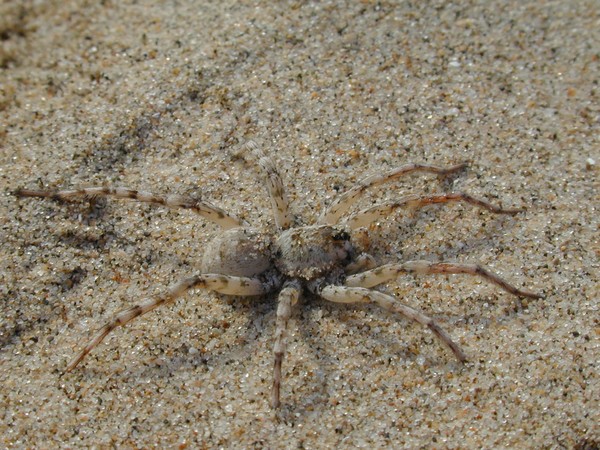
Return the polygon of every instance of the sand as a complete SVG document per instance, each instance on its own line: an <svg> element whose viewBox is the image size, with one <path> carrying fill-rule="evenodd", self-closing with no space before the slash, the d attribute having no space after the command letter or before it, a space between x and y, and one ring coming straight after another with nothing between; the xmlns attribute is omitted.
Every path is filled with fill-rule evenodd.
<svg viewBox="0 0 600 450"><path fill-rule="evenodd" d="M598 1L508 2L180 2L4 2L0 18L0 242L0 447L11 448L95 447L146 448L597 448L600 442L598 181L600 114L598 95L600 25ZM409 194L463 191L506 207L526 207L524 214L500 217L467 205L444 205L393 214L368 229L370 249L380 263L417 259L483 264L516 285L546 295L544 300L519 299L474 276L403 276L381 289L435 318L465 350L469 361L463 366L423 327L370 305L337 305L306 296L292 316L279 412L269 409L276 298L225 298L199 290L116 331L74 371L63 375L67 363L88 337L116 312L198 272L204 248L220 228L194 214L111 199L94 205L14 198L14 188L59 189L100 185L126 186L155 192L199 196L267 231L275 227L261 172L243 152L243 143L252 138L272 156L283 177L297 224L311 224L333 199L367 174L386 171L410 162L446 165L468 160L469 169L444 181L430 175L414 175L369 191L352 211Z"/></svg>

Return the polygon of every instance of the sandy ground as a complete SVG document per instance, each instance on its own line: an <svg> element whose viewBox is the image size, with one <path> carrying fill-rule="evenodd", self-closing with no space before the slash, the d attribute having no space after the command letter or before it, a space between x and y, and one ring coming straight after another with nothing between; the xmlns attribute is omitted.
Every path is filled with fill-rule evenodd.
<svg viewBox="0 0 600 450"><path fill-rule="evenodd" d="M0 11L0 241L0 446L8 448L92 447L245 448L597 448L600 442L598 213L600 6L599 1L413 2L236 2L60 1L4 1ZM419 174L368 192L360 207L408 194L463 191L507 207L527 207L517 216L495 216L467 205L448 205L393 215L369 228L370 249L380 262L414 259L480 262L515 284L546 295L544 300L519 299L474 276L404 276L382 289L437 319L468 354L468 363L462 366L426 329L372 306L336 305L305 297L291 319L280 412L269 409L276 297L237 300L195 290L174 304L117 330L72 373L62 374L73 353L114 313L198 271L203 249L219 228L192 213L112 200L94 205L14 198L14 188L69 188L104 184L199 196L220 206L262 229L275 229L261 173L239 149L251 138L272 155L285 181L298 223L311 224L332 200L366 174L385 171L411 161L445 165L469 160L469 169L446 181Z"/></svg>

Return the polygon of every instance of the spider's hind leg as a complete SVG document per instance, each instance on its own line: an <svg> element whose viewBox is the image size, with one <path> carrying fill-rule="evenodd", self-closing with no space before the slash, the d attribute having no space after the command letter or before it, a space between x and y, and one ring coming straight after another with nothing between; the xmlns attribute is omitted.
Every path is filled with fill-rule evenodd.
<svg viewBox="0 0 600 450"><path fill-rule="evenodd" d="M263 295L269 292L269 287L261 281L255 278L237 277L214 274L202 274L185 279L170 287L167 292L154 298L128 308L118 313L98 331L88 343L78 352L67 366L66 372L72 371L84 358L90 352L103 341L106 336L116 328L125 325L136 318L161 306L171 303L181 296L188 290L194 288L202 288L230 295L248 296Z"/></svg>

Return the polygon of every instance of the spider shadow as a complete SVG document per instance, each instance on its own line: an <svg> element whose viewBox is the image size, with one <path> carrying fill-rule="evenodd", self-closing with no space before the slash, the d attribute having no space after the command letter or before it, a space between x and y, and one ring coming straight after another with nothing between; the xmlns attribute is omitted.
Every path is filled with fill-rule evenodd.
<svg viewBox="0 0 600 450"><path fill-rule="evenodd" d="M200 290L198 293L187 295L207 297L201 300L217 302L225 309L230 308L232 313L245 318L242 322L238 322L235 327L223 324L222 315L217 316L203 315L197 323L199 334L209 334L202 332L219 327L224 328L219 334L235 333L235 344L225 347L220 347L214 350L198 352L190 352L191 347L201 347L212 339L207 337L205 341L190 343L186 341L178 345L174 343L170 351L174 350L178 355L166 357L167 363L160 367L145 366L136 371L136 376L146 377L150 379L156 377L171 377L173 373L182 370L193 370L199 367L227 365L236 362L242 363L252 359L262 342L259 338L267 332L274 332L276 303L273 296L249 297L228 296ZM269 326L268 318L272 318L272 326ZM157 345L167 345L158 341Z"/></svg>
<svg viewBox="0 0 600 450"><path fill-rule="evenodd" d="M131 247L138 248L135 241L118 232L110 221L100 221L89 229L76 228L53 234L57 248L70 248L85 252L94 250L101 253L107 252L111 248ZM39 313L38 308L33 312L23 312L27 302L14 300L2 302L4 306L18 302L19 320L13 324L6 321L1 328L3 332L0 341L0 348L10 345L22 334L37 325L42 325L61 317L66 321L68 306L65 302L60 302L57 295L45 296L56 300L55 302L45 301L49 310ZM217 301L221 302L224 308L230 307L248 315L248 327L241 327L247 332L241 338L242 342L252 343L251 330L257 322L262 310L270 300L266 297L262 299L222 296L204 290L185 294L189 301L200 301L196 297L208 298L221 297ZM200 272L175 253L167 251L159 251L146 256L143 252L131 254L131 259L136 266L143 263L161 265L166 267L171 266L178 260L182 263L177 271L182 273L181 278ZM77 265L72 270L60 272L50 284L55 286L63 295L78 288L85 278L92 275ZM206 365L207 360L216 356L199 354L194 356L187 353L183 356L174 357L174 364L167 364L167 366L177 369L185 365L199 366ZM165 365L145 366L141 365L134 371L136 375L144 377L168 376L172 370L165 370ZM107 320L119 311L139 302L140 298L130 298L124 297L121 307L98 318L100 323L92 322L92 327L96 328L102 325L102 320ZM99 377L106 376L106 372L96 368L94 364L87 363L84 370ZM68 206L70 210L75 211L79 205L68 203L60 203ZM163 292L169 287L167 285L158 287L158 292ZM23 289L15 286L14 291L18 293L18 298ZM127 329L119 328L114 333L126 333ZM211 323L207 320L205 323L199 322L199 328ZM267 309L274 312L275 305L271 304ZM29 265L34 265L38 258L32 259ZM11 316L8 312L3 315L6 319ZM173 305L167 305L165 309L173 309ZM135 327L139 320L127 327ZM25 242L24 246L35 245ZM149 318L143 317L141 322ZM75 290L71 295L77 295ZM166 314L173 313L168 310ZM91 336L83 336L84 339Z"/></svg>
<svg viewBox="0 0 600 450"><path fill-rule="evenodd" d="M380 361L380 370L385 370L385 365L394 364L390 359L386 360L386 354L393 354L397 360L416 362L419 355L410 350L411 344L418 344L409 340L415 337L405 338L385 329L385 323L391 326L394 322L414 328L416 333L423 332L424 337L417 342L429 348L431 343L423 344L429 332L418 324L414 324L404 317L381 309L374 305L346 304L339 304L316 298L310 298L304 303L300 319L299 331L314 361L318 361L319 372L326 373L334 372L344 365L338 354L323 343L323 330L318 321L312 319L315 308L321 310L326 317L323 322L335 322L334 327L339 336L353 348L356 353L349 352L349 357L357 361L363 361L365 374L373 369L373 358L368 349L381 348L381 354L375 357L375 361ZM316 376L305 379L306 389L310 394L302 398L308 398L311 403L328 404L328 376ZM434 350L430 352L424 349L430 367L445 367L454 356L450 354L440 356L441 352ZM382 330L375 335L372 334L370 320L365 321L363 315L370 316L379 323ZM287 405L297 411L301 410L307 405ZM440 344L431 336L432 345ZM359 340L354 348L351 339Z"/></svg>
<svg viewBox="0 0 600 450"><path fill-rule="evenodd" d="M3 320L0 326L0 349L16 343L22 335L37 329L46 329L45 333L52 332L52 324L58 320L67 318L67 304L61 298L69 295L77 295L77 290L90 274L75 260L66 260L60 259L58 263L54 262L55 254L59 254L62 248L69 248L86 251L94 250L101 251L106 248L116 235L111 227L96 233L77 229L49 234L44 226L44 221L27 223L16 215L20 228L28 231L10 236L9 241L16 248L27 249L20 260L12 268L12 279L7 277L6 290L0 298ZM43 283L31 274L39 266L51 268L43 271L45 278ZM40 212L45 218L61 214L49 206L46 211ZM32 340L40 339L38 333Z"/></svg>
<svg viewBox="0 0 600 450"><path fill-rule="evenodd" d="M429 250L424 251L414 250L401 252L401 261L416 260L425 260L433 262L468 264L477 264L487 267L486 263L477 259L475 255L483 253L488 253L490 248L495 248L494 257L504 254L505 248L497 246L497 242L502 240L500 235L506 234L508 229L514 225L518 219L510 216L494 215L489 218L483 218L478 223L470 221L470 229L461 234L456 236L453 240L449 240L442 253ZM448 284L457 284L466 286L472 280L479 284L489 286L490 290L506 297L517 306L512 311L519 311L522 305L521 298L511 294L483 278L465 274L453 276L440 274L418 275L404 274L403 279L413 279L419 284L429 279L446 279ZM420 220L415 217L410 226L402 225L403 232L407 237L411 232L418 233L419 228L417 224ZM498 274L511 284L515 282L511 274L511 266L498 267L502 273ZM399 258L388 255L384 263L391 263L398 262ZM435 228L437 221L435 216L431 222ZM461 245L452 245L453 242L459 242ZM497 273L497 269L489 269Z"/></svg>
<svg viewBox="0 0 600 450"><path fill-rule="evenodd" d="M124 353L119 356L121 370L114 372L102 365L102 357L94 357L94 351L86 358L85 365L76 369L83 372L85 378L89 380L105 380L111 378L118 384L125 384L134 379L140 382L162 379L172 379L178 372L185 371L196 374L200 378L209 373L209 367L221 368L231 365L243 365L255 358L257 348L261 343L255 339L255 335L264 333L264 329L259 329L265 317L272 317L274 323L276 306L268 296L253 299L245 297L224 296L216 300L223 303L223 308L227 307L226 303L233 305L232 309L246 317L246 327L230 327L222 333L236 333L236 344L217 348L208 352L189 352L191 348L207 343L208 339L202 343L185 341L168 343L158 335L153 339L142 335L133 345L139 345L143 339L149 345L153 344L154 350L145 349L140 351L139 358L128 360ZM196 326L201 330L211 323L211 316L203 316ZM107 342L113 352L118 344ZM238 330L243 328L245 332L240 336ZM265 390L265 399L268 399L268 390ZM212 293L202 293L207 296L216 295ZM126 352L126 347L122 346L121 351ZM273 356L270 350L267 355ZM266 329L275 329L267 326Z"/></svg>
<svg viewBox="0 0 600 450"><path fill-rule="evenodd" d="M0 300L2 319L0 326L0 349L16 343L21 335L25 334L32 330L43 329L66 315L66 307L60 297L68 294L72 291L76 292L83 280L87 275L87 271L78 265L69 265L61 270L48 274L43 287L38 287L38 282L28 283L31 272L36 265L36 258L32 256L31 261L26 261L14 268L16 276L6 284L6 292L0 296ZM40 336L36 334L30 338L37 342Z"/></svg>
<svg viewBox="0 0 600 450"><path fill-rule="evenodd" d="M466 219L465 223L469 224L471 230L477 227L486 229L477 239L468 229L459 234L456 228L461 226L460 219L449 224L440 220L440 215L444 212L432 206L424 209L396 213L389 222L382 226L381 230L387 235L385 239L372 232L370 234L374 241L386 243L390 241L398 243L399 248L403 242L414 240L420 234L426 241L429 235L443 233L444 236L451 234L455 235L455 240L459 240L463 245L460 249L452 248L455 256L461 256L468 255L472 252L486 248L493 243L493 237L499 233L506 233L506 225L515 220L513 217L504 215L494 215L477 219ZM374 243L373 248L374 257L378 260L377 247ZM425 229L430 226L434 231Z"/></svg>

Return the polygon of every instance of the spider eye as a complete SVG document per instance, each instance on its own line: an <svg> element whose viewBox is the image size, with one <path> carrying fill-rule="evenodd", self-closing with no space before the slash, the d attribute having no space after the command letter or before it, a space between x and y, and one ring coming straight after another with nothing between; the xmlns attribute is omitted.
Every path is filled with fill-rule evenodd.
<svg viewBox="0 0 600 450"><path fill-rule="evenodd" d="M346 241L350 240L350 236L348 232L344 231L339 231L332 235L332 239L336 241Z"/></svg>

